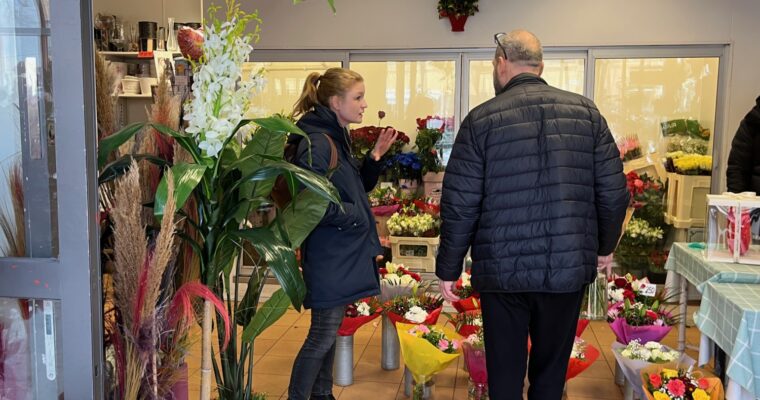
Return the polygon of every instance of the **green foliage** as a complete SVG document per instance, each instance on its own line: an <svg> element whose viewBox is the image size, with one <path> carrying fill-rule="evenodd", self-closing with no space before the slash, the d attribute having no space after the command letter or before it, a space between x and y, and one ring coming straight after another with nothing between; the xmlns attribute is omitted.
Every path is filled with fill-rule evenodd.
<svg viewBox="0 0 760 400"><path fill-rule="evenodd" d="M454 16L465 15L471 16L479 11L478 6L478 0L439 0L437 7L440 18L444 18L450 15L456 15Z"/></svg>

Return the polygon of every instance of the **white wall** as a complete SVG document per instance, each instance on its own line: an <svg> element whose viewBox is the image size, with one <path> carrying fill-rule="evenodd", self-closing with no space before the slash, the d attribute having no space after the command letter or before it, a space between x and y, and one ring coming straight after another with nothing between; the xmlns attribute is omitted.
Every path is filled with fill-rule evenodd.
<svg viewBox="0 0 760 400"><path fill-rule="evenodd" d="M99 13L106 15L115 15L123 20L121 21L131 24L135 24L139 21L151 21L158 22L160 26L166 26L168 17L174 17L176 22L201 22L202 11L203 9L200 0L93 0L93 14L95 17Z"/></svg>
<svg viewBox="0 0 760 400"><path fill-rule="evenodd" d="M480 12L469 19L463 33L453 33L447 20L438 20L435 0L336 0L337 14L333 15L325 0L307 0L295 6L288 0L242 0L243 8L249 11L258 9L263 20L261 39L254 47L263 49L408 49L489 47L493 45L493 33L521 27L531 30L548 46L581 46L723 44L731 44L723 120L723 154L727 155L733 135L741 119L752 106L760 91L760 80L757 72L760 68L760 0L571 0L541 0L525 1L503 0L479 0ZM95 0L95 11L108 9L117 14L136 15L151 8L155 14L163 7L162 15L179 17L182 12L196 12L199 0L165 0L154 5L153 0ZM725 155L721 161L721 171L725 171Z"/></svg>

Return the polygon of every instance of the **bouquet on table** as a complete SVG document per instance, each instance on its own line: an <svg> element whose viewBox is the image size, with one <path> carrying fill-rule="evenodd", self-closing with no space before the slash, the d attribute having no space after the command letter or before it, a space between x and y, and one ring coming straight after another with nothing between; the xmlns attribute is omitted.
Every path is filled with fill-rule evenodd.
<svg viewBox="0 0 760 400"><path fill-rule="evenodd" d="M696 362L685 354L671 349L657 342L647 342L643 344L638 340L634 340L625 345L616 342L612 344L612 350L617 362L626 378L632 385L639 398L646 398L642 385L641 374L642 369L658 364L676 362L683 367L689 367Z"/></svg>
<svg viewBox="0 0 760 400"><path fill-rule="evenodd" d="M608 321L611 328L615 334L618 342L623 344L627 344L636 339L645 342L653 341L658 342L666 336L677 322L677 318L674 318L671 313L662 306L659 300L653 297L654 301L648 300L644 302L632 301L627 298L621 303L611 306L608 312Z"/></svg>
<svg viewBox="0 0 760 400"><path fill-rule="evenodd" d="M453 292L460 298L460 300L452 302L452 306L460 313L472 310L480 309L479 295L473 288L471 284L471 274L468 269L462 273L459 279L455 283Z"/></svg>
<svg viewBox="0 0 760 400"><path fill-rule="evenodd" d="M381 305L378 299L374 297L362 299L347 306L342 323L338 331L338 336L351 336L362 326L380 316L382 311Z"/></svg>
<svg viewBox="0 0 760 400"><path fill-rule="evenodd" d="M436 374L448 367L459 355L461 347L461 338L454 332L444 327L432 326L425 324L415 324L397 323L396 327L399 337L401 353L405 363L415 381L412 400L422 400L425 384Z"/></svg>
<svg viewBox="0 0 760 400"><path fill-rule="evenodd" d="M488 399L488 376L486 366L486 355L484 345L482 329L477 332L467 336L462 345L467 370L469 374L468 398L472 400L483 400Z"/></svg>
<svg viewBox="0 0 760 400"><path fill-rule="evenodd" d="M431 325L436 323L442 311L443 305L443 300L441 296L423 292L419 293L415 290L413 296L403 296L397 297L385 303L384 309L389 318L394 324L403 323L422 324Z"/></svg>
<svg viewBox="0 0 760 400"><path fill-rule="evenodd" d="M724 396L722 384L718 378L711 378L703 377L700 371L694 371L692 366L685 370L675 364L658 365L656 364L642 369L641 378L643 383L642 388L647 399L656 400L723 400Z"/></svg>
<svg viewBox="0 0 760 400"><path fill-rule="evenodd" d="M590 365L594 363L599 356L599 350L593 346L588 344L582 339L576 336L573 346L568 364L566 375L566 380L572 379L587 369Z"/></svg>
<svg viewBox="0 0 760 400"><path fill-rule="evenodd" d="M381 292L381 301L387 301L400 296L407 296L412 295L414 291L420 286L422 279L420 275L409 270L402 264L395 264L391 262L386 262L385 267L381 267L378 271L380 276Z"/></svg>

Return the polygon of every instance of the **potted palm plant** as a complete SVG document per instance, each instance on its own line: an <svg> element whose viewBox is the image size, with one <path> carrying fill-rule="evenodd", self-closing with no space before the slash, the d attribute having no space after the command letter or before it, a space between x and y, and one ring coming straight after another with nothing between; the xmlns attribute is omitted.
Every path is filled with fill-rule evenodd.
<svg viewBox="0 0 760 400"><path fill-rule="evenodd" d="M453 32L459 32L464 31L464 26L468 17L473 15L479 11L478 6L478 0L439 0L437 7L440 19L447 18L450 20Z"/></svg>

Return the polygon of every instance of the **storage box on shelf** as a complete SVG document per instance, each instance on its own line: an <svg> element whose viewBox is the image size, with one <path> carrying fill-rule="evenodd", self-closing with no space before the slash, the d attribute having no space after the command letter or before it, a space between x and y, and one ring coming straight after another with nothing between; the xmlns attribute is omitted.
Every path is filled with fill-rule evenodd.
<svg viewBox="0 0 760 400"><path fill-rule="evenodd" d="M416 237L394 236L389 236L391 247L393 262L403 264L409 268L426 272L435 272L435 259L440 241L438 236L434 237Z"/></svg>
<svg viewBox="0 0 760 400"><path fill-rule="evenodd" d="M672 173L667 173L668 185L668 189L666 201L667 205L665 215L666 222L676 228L682 228L701 227L705 226L706 204L706 197L710 189L711 176L687 175L683 175Z"/></svg>

